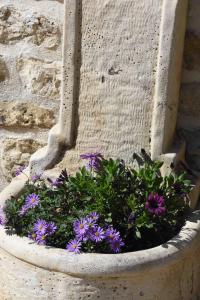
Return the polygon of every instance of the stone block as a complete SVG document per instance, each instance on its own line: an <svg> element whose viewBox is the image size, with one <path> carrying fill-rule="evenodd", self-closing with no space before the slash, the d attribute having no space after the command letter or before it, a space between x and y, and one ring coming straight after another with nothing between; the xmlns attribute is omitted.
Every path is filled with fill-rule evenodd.
<svg viewBox="0 0 200 300"><path fill-rule="evenodd" d="M14 176L15 176L15 172L19 165L27 165L31 155L32 154L39 148L43 146L42 143L32 139L10 139L8 138L3 141L2 149L1 166L1 167L6 178L9 180Z"/></svg>
<svg viewBox="0 0 200 300"><path fill-rule="evenodd" d="M17 42L22 39L27 38L33 43L39 46L42 45L48 49L56 49L60 43L61 38L61 34L59 26L53 19L50 19L39 13L30 14L25 16L12 5L2 6L0 9L0 43L7 44L12 44Z"/></svg>
<svg viewBox="0 0 200 300"><path fill-rule="evenodd" d="M17 69L25 88L29 90L32 94L36 94L38 95L47 97L51 99L55 99L59 98L60 93L61 79L61 63L57 61L53 62L45 62L37 59L31 58L20 58L17 62Z"/></svg>
<svg viewBox="0 0 200 300"><path fill-rule="evenodd" d="M51 128L54 124L55 120L54 116L54 112L52 110L37 106L30 104L32 103L6 102L1 102L0 109L0 127L4 127L33 128Z"/></svg>

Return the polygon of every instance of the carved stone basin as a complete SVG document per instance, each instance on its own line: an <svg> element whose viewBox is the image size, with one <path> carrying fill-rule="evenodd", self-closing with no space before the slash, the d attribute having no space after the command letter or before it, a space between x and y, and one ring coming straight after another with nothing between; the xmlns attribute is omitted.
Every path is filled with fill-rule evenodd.
<svg viewBox="0 0 200 300"><path fill-rule="evenodd" d="M80 300L89 299L94 300L98 299L102 300L113 299L119 300L123 299L132 300L137 300L141 299L152 300L156 299L169 300L169 299L178 300L198 299L200 292L200 216L200 210L192 213L187 222L179 234L165 244L159 246L151 249L140 251L121 254L80 254L78 255L70 253L65 250L36 245L27 238L21 238L15 235L10 236L6 234L4 228L0 228L0 266L1 270L0 283L0 299L37 299ZM7 188L7 196L10 196L9 191Z"/></svg>

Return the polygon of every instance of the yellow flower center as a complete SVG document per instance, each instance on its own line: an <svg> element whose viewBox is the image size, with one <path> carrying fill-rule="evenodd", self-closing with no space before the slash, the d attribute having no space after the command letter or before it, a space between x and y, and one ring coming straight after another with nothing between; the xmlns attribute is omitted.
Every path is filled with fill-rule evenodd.
<svg viewBox="0 0 200 300"><path fill-rule="evenodd" d="M82 229L84 228L84 225L82 224L80 224L79 228Z"/></svg>

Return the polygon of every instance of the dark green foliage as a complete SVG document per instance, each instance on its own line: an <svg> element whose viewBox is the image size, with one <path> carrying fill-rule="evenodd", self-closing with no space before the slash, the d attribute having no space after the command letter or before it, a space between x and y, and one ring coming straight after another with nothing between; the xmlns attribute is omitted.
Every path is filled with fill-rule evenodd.
<svg viewBox="0 0 200 300"><path fill-rule="evenodd" d="M187 203L187 195L191 189L191 183L185 177L185 173L178 176L171 174L163 178L160 173L161 162L152 162L144 152L142 152L142 158L134 154L134 158L139 159L141 166L137 169L125 165L122 160L104 159L100 159L100 167L98 172L89 171L84 167L79 170L74 176L68 176L64 170L60 176L60 183L59 187L53 188L40 179L35 183L28 181L22 195L18 198L7 201L5 210L7 221L6 226L9 232L15 232L21 236L28 236L36 220L43 219L48 222L52 221L56 224L58 229L55 234L48 238L47 244L56 247L65 248L67 242L74 237L73 228L73 222L77 219L85 216L92 212L98 212L101 216L101 223L111 225L120 232L122 238L125 244L123 252L150 248L158 245L168 240L176 234L181 228L184 225L189 207ZM156 193L160 196L163 196L165 201L166 213L159 216L149 213L145 206L148 196L152 193ZM39 194L40 202L38 206L28 210L24 216L19 216L18 214L27 196L31 193ZM96 246L88 244L85 250L91 252L108 252L104 243L100 243Z"/></svg>

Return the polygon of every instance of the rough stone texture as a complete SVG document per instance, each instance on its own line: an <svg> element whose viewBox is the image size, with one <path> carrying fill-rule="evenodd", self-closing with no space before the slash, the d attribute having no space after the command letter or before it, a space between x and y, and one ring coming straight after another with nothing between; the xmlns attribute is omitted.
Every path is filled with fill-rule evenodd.
<svg viewBox="0 0 200 300"><path fill-rule="evenodd" d="M121 0L117 1L112 0L108 1L96 1L95 9L92 0L85 0L82 5L83 12L82 27L82 53L81 78L79 104L79 124L77 142L77 150L84 151L94 147L107 155L124 157L127 159L131 157L134 145L134 151L140 150L141 146L149 150L149 132L151 124L151 118L153 91L155 80L153 71L156 67L158 50L158 40L161 16L161 2L159 6L157 1L125 1Z"/></svg>
<svg viewBox="0 0 200 300"><path fill-rule="evenodd" d="M161 17L161 2L155 1L126 1L122 0L116 1L112 0L96 1L95 6L92 0L82 1L82 21L80 87L80 91L78 103L76 106L76 112L77 116L75 128L76 144L75 149L67 152L63 164L71 168L75 167L80 153L88 151L100 151L106 155L117 157L123 157L128 161L131 159L133 151L138 151L142 146L149 150L149 139L151 123L152 104L155 80L154 71L156 70L158 50L159 33Z"/></svg>
<svg viewBox="0 0 200 300"><path fill-rule="evenodd" d="M46 63L43 61L35 59L24 59L22 58L17 61L17 69L21 78L22 84L23 82L24 87L30 90L32 94L36 94L47 97L49 99L54 98L58 99L60 94L61 76L61 66L60 62L52 62Z"/></svg>
<svg viewBox="0 0 200 300"><path fill-rule="evenodd" d="M33 0L20 0L1 0L0 3L0 140L3 144L4 138L21 140L32 139L37 143L44 144L47 140L48 130L56 121L58 115L60 94L61 52L62 27L63 19L63 5L62 1L57 1L43 0L39 1ZM4 169L0 168L0 189L6 185L4 173L10 172ZM33 146L31 153L37 148ZM0 155L0 160L2 160L2 151ZM18 163L16 158L16 165Z"/></svg>
<svg viewBox="0 0 200 300"><path fill-rule="evenodd" d="M65 15L63 43L63 72L62 99L60 109L59 120L55 127L50 131L47 147L39 151L32 156L29 164L31 173L39 172L50 166L55 165L55 161L59 156L59 150L64 143L67 149L66 156L56 168L67 167L68 171L74 171L78 166L80 152L101 151L105 155L123 157L126 161L130 161L133 151L138 151L142 147L148 149L150 143L152 159L158 158L159 154L167 153L171 150L176 126L179 89L182 58L188 1L170 0L170 6L168 0L161 1L159 6L148 3L120 2L96 2L98 10L93 14L93 3L69 0L65 2ZM125 72L112 66L107 70L103 70L106 64L116 63L119 59L120 64L124 65ZM137 78L142 68L142 78L148 89L144 89L137 85ZM145 15L147 9L149 14L157 15L156 19L150 18L154 26ZM146 57L145 64L135 65L136 60ZM117 31L112 33L110 20L113 24L117 23ZM148 53L148 48L152 41L157 42L156 49L152 46ZM131 15L138 16L129 22L127 16ZM105 18L106 25L99 24L99 20ZM153 30L156 35L149 41L148 32L152 36ZM131 33L131 38L124 36L123 32ZM139 34L144 35L144 39L137 39ZM112 54L108 45L113 43ZM117 76L112 82L109 76ZM170 157L173 161L176 157L176 153ZM154 68L149 72L150 67L154 64ZM130 97L131 92L136 99ZM108 72L108 79L104 76ZM144 99L145 92L148 99ZM136 125L137 118L141 118ZM116 49L120 52L115 55ZM110 26L107 30L107 22ZM116 87L113 83L117 83Z"/></svg>
<svg viewBox="0 0 200 300"><path fill-rule="evenodd" d="M0 127L5 127L24 128L51 128L54 123L54 115L53 111L40 107L35 106L27 103L14 102L8 103L10 102L2 102L0 106Z"/></svg>
<svg viewBox="0 0 200 300"><path fill-rule="evenodd" d="M176 129L178 106L178 101L180 89L181 72L185 32L186 28L186 21L188 5L188 0L176 1L178 0L172 1L164 0L163 3L162 18L160 30L159 49L157 66L155 91L154 96L154 106L152 114L151 143L151 157L158 160L160 155L169 153L173 151L172 146L174 142L174 138Z"/></svg>
<svg viewBox="0 0 200 300"><path fill-rule="evenodd" d="M28 165L28 162L30 158L31 154L33 154L38 148L43 146L42 144L34 140L30 139L18 140L20 139L5 139L3 142L1 153L2 153L1 163L0 163L5 177L9 180L14 176L15 176L15 172L19 165Z"/></svg>
<svg viewBox="0 0 200 300"><path fill-rule="evenodd" d="M25 38L30 37L30 41L37 45L40 45L44 43L44 47L51 49L58 47L60 40L61 35L59 27L54 21L55 20L48 19L44 16L38 13L24 16L12 5L8 5L0 8L0 42L4 44L15 43L21 39Z"/></svg>
<svg viewBox="0 0 200 300"><path fill-rule="evenodd" d="M180 290L176 288L188 279L187 278L183 278L181 283L177 277L180 272L187 272L188 263L186 262L187 267L175 266L169 269L165 274L153 273L149 272L149 276L138 277L126 279L115 278L113 279L102 278L94 279L88 279L74 278L61 273L49 272L43 269L35 267L13 257L2 251L0 254L2 258L0 262L1 269L5 276L1 280L2 290L1 288L0 295L2 300L24 300L28 298L33 299L48 300L64 300L68 299L73 300L83 300L87 299L96 300L120 300L124 299L131 300L137 300L141 299L148 300L155 300L156 295L160 296L159 289L162 289L162 300L179 300L198 299L194 291L192 291L193 299L190 291L181 290L182 286L180 286ZM163 289L160 287L158 279L160 277L167 282L165 289L166 294L163 293ZM157 291L153 291L157 294L152 294L151 290L152 286L157 286ZM195 282L196 278L199 274L199 272L195 274ZM144 281L146 284L144 287Z"/></svg>
<svg viewBox="0 0 200 300"><path fill-rule="evenodd" d="M8 72L6 64L2 57L0 55L0 81L5 81L8 76Z"/></svg>
<svg viewBox="0 0 200 300"><path fill-rule="evenodd" d="M178 121L178 135L186 141L186 154L187 160L191 167L196 171L199 176L200 172L200 120L199 116L200 112L200 45L200 2L197 0L189 0L189 9L187 25L187 30L185 40L184 59L182 77L182 82L180 94L180 101Z"/></svg>

